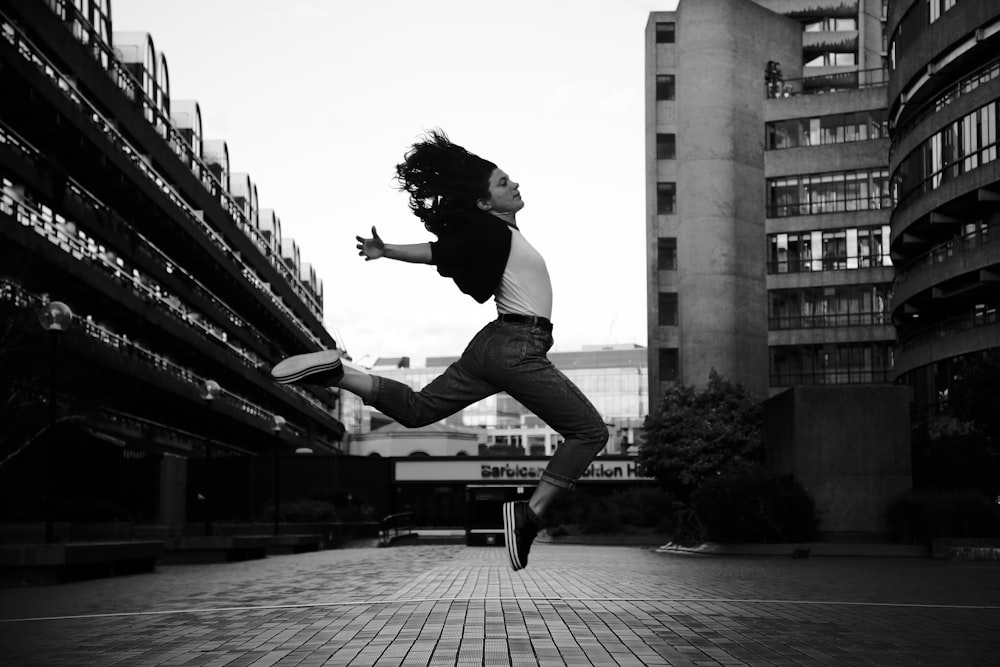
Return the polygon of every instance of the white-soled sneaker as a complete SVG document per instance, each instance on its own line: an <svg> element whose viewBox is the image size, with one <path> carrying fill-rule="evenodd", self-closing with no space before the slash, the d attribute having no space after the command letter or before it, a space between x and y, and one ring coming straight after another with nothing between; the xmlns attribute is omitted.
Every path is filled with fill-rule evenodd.
<svg viewBox="0 0 1000 667"><path fill-rule="evenodd" d="M306 384L327 387L334 384L343 377L344 373L339 350L322 350L321 351L292 356L282 361L273 367L271 371L272 378L277 382L283 384Z"/></svg>
<svg viewBox="0 0 1000 667"><path fill-rule="evenodd" d="M506 546L512 567L515 571L525 568L528 562L528 555L532 544L540 528L536 520L532 515L527 501L513 501L503 503L502 507L505 541Z"/></svg>

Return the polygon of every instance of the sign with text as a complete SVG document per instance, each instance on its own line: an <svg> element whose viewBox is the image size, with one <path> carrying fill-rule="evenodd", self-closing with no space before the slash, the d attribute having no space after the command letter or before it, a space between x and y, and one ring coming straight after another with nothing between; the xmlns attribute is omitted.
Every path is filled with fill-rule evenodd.
<svg viewBox="0 0 1000 667"><path fill-rule="evenodd" d="M419 459L395 461L395 481L400 482L528 482L537 481L548 463L548 459L451 459L439 460L423 458ZM653 478L640 474L634 459L610 459L601 457L593 461L580 477L579 482L619 482L649 480Z"/></svg>

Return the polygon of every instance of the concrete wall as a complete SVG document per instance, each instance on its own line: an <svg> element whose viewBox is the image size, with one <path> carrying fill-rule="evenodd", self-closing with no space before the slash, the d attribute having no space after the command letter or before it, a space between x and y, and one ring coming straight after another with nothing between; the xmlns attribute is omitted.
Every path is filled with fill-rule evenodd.
<svg viewBox="0 0 1000 667"><path fill-rule="evenodd" d="M713 367L727 379L742 382L758 396L767 395L768 371L764 167L765 67L773 59L794 70L801 61L801 24L763 9L748 0L683 0L677 10L677 108L678 216L681 222L678 237L678 288L681 383L703 387Z"/></svg>
<svg viewBox="0 0 1000 667"><path fill-rule="evenodd" d="M883 534L886 530L885 510L892 499L912 487L909 428L908 388L889 385L803 386L792 388L764 402L768 467L777 472L793 475L813 495L821 521L820 531L827 534L850 533Z"/></svg>

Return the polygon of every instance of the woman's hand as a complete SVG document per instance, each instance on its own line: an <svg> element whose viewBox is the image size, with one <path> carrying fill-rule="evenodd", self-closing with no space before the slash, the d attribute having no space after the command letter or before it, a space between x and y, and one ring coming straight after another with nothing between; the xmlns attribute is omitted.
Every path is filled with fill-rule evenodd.
<svg viewBox="0 0 1000 667"><path fill-rule="evenodd" d="M383 257L385 254L385 244L378 235L375 226L372 226L371 230L372 238L364 238L361 236L355 236L358 243L357 247L360 256L364 257L366 262Z"/></svg>

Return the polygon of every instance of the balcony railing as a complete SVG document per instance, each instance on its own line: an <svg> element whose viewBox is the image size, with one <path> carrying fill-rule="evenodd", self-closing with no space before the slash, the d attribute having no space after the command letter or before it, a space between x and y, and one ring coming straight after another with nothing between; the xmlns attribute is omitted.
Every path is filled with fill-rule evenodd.
<svg viewBox="0 0 1000 667"><path fill-rule="evenodd" d="M935 97L921 105L904 123L897 125L890 124L894 140L890 149L890 163L898 140L907 134L913 127L932 115L942 110L962 96L970 93L986 83L1000 77L1000 55L991 61L975 70L944 90Z"/></svg>
<svg viewBox="0 0 1000 667"><path fill-rule="evenodd" d="M76 260L88 263L102 270L121 284L178 321L213 340L234 358L245 366L256 371L268 365L266 361L254 353L229 340L225 332L203 317L200 312L187 306L175 295L160 285L150 276L128 265L125 261L102 252L95 239L80 232L72 221L64 218L57 220L52 214L18 201L6 192L0 194L0 213L10 216L23 226L28 227ZM327 408L301 388L281 385L284 390L294 394L321 412L326 412ZM137 249L142 249L145 239L137 234ZM151 252L160 252L150 243L147 249Z"/></svg>
<svg viewBox="0 0 1000 667"><path fill-rule="evenodd" d="M765 91L768 98L775 99L788 98L807 95L833 94L841 91L863 89L888 85L889 79L888 69L884 68L866 69L840 72L789 79L783 79L765 83Z"/></svg>
<svg viewBox="0 0 1000 667"><path fill-rule="evenodd" d="M222 236L214 229L179 196L171 183L162 178L149 163L141 151L136 150L100 112L77 92L73 83L58 71L24 35L0 12L0 32L18 51L25 59L40 69L133 163L140 171L184 213L185 217L204 233L233 262L238 265L247 281L268 297L271 301L291 318L298 328L309 336L319 347L319 339L306 328L276 294L271 293L257 275L255 269L241 259L238 253L230 248ZM318 319L322 320L322 309L262 236L254 241L269 261ZM200 165L203 182L231 215L240 214L239 208L208 168L185 143L179 132L165 120L172 139L185 148L193 162ZM130 73L122 67L112 52L112 78L128 77L137 91L140 87ZM233 222L246 233L257 232L243 216ZM171 148L176 152L176 147L171 144Z"/></svg>
<svg viewBox="0 0 1000 667"><path fill-rule="evenodd" d="M899 344L900 351L907 351L911 349L933 341L951 337L958 334L980 328L997 325L1000 321L1000 314L994 305L987 308L976 309L964 315L932 324L902 338Z"/></svg>
<svg viewBox="0 0 1000 667"><path fill-rule="evenodd" d="M780 330L813 329L865 326L874 326L887 325L891 323L891 318L887 312L857 312L816 315L796 315L774 316L769 317L769 330L775 331Z"/></svg>
<svg viewBox="0 0 1000 667"><path fill-rule="evenodd" d="M64 16L68 25L77 25L79 30L87 31L87 42L95 59L107 70L111 78L131 102L141 105L147 118L175 154L182 159L208 190L227 211L236 226L249 237L318 319L322 321L322 309L316 296L307 290L268 241L246 217L230 193L222 185L213 171L194 151L156 101L150 98L137 78L121 61L118 54L106 43L76 6L66 0L52 0L50 6L57 15Z"/></svg>
<svg viewBox="0 0 1000 667"><path fill-rule="evenodd" d="M898 272L895 281L895 288L903 285L915 275L932 266L940 265L958 258L973 250L990 244L993 238L1000 238L1000 223L993 223L978 227L946 242L937 245L916 257Z"/></svg>
<svg viewBox="0 0 1000 667"><path fill-rule="evenodd" d="M115 333L95 323L85 313L78 313L74 318L73 329L81 332L92 342L126 356L160 373L176 379L189 386L194 394L200 394L201 388L208 379L198 375L189 369L173 362L123 335ZM5 301L19 308L33 310L40 308L43 303L42 297L28 291L12 280L0 277L0 301ZM275 421L275 414L223 388L218 399L263 422L262 428L271 429ZM305 430L286 422L286 429L303 438L306 434Z"/></svg>

